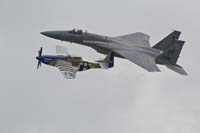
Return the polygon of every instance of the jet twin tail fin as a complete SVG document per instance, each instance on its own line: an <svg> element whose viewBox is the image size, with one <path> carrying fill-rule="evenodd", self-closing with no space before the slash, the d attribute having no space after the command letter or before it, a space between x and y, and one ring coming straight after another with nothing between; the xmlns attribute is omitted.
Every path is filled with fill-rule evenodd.
<svg viewBox="0 0 200 133"><path fill-rule="evenodd" d="M164 51L164 50L169 48L174 42L176 40L178 40L181 33L180 31L174 31L166 37L155 45L154 44L153 48L158 49Z"/></svg>
<svg viewBox="0 0 200 133"><path fill-rule="evenodd" d="M177 40L173 41L173 42L170 47L162 51L164 52L159 56L156 58L157 63L160 64L176 64L182 49L185 42L186 41L181 41Z"/></svg>
<svg viewBox="0 0 200 133"><path fill-rule="evenodd" d="M154 46L153 47L153 48L158 49L163 51L163 53L156 58L156 63L164 65L170 69L182 75L187 75L187 74L183 68L181 66L177 65L177 62L182 49L185 42L185 41L178 40L181 33L182 32L176 31L174 31L165 38L158 43Z"/></svg>

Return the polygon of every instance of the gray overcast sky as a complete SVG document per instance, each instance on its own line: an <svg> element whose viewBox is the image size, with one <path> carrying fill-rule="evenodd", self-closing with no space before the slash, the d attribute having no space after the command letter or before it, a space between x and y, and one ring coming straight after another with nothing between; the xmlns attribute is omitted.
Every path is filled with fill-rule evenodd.
<svg viewBox="0 0 200 133"><path fill-rule="evenodd" d="M200 39L199 35L200 27L200 9L198 0L153 0L149 1L145 0L86 0L82 1L74 0L0 0L0 56L1 60L0 79L0 132L5 133L109 133L200 133L200 89L199 85L200 61L199 45ZM55 45L61 42L42 36L39 33L46 30L68 30L76 27L96 33L111 36L115 36L139 31L147 33L151 36L151 44L153 45L168 34L174 29L182 31L181 39L187 40L178 63L186 69L190 76L184 77L179 75L161 66L162 73L149 73L126 60L116 59L116 63L115 68L108 70L92 70L87 72L79 73L76 80L65 80L56 68L43 65L40 70L36 70L37 60L36 62L35 57L40 46L44 46L44 54L51 54L55 53ZM95 60L104 57L90 48L74 44L64 43L72 53L82 56L86 59L91 60Z"/></svg>

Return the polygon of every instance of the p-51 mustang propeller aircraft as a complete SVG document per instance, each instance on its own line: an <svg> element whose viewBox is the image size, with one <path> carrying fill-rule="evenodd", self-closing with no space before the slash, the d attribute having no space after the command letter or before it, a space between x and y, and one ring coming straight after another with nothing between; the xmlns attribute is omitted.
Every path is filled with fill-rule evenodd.
<svg viewBox="0 0 200 133"><path fill-rule="evenodd" d="M113 52L109 52L105 59L95 62L91 62L85 61L80 57L73 57L69 55L63 56L65 55L42 55L42 46L41 48L38 52L38 56L36 58L38 61L37 69L38 68L42 65L40 64L43 63L47 65L53 66L58 68L66 79L74 79L76 76L76 72L84 71L86 70L93 69L97 69L101 68L105 69L112 68L114 65L114 54Z"/></svg>
<svg viewBox="0 0 200 133"><path fill-rule="evenodd" d="M177 61L183 46L185 42L178 39L181 33L182 32L176 31L175 31L168 35L168 36L152 47L150 45L150 36L139 32L120 36L114 37L109 37L95 34L86 32L84 32L81 30L77 30L73 29L75 30L61 31L51 31L41 32L43 35L56 39L63 41L80 44L83 45L88 46L94 49L98 52L103 54L107 54L111 51L115 52L114 53L114 56L127 59L148 71L149 72L160 72L160 70L157 66L156 64L164 65L170 69L182 75L187 75L187 74L182 67L177 64Z"/></svg>

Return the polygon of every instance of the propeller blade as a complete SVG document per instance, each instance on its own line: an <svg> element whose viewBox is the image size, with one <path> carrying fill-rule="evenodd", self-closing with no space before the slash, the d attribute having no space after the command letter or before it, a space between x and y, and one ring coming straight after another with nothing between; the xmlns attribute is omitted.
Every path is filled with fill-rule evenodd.
<svg viewBox="0 0 200 133"><path fill-rule="evenodd" d="M42 46L38 52L38 55L41 56L42 54L43 47L42 49Z"/></svg>
<svg viewBox="0 0 200 133"><path fill-rule="evenodd" d="M38 61L37 68L38 70L40 66L40 61Z"/></svg>
<svg viewBox="0 0 200 133"><path fill-rule="evenodd" d="M42 56L43 47L42 49L42 46L38 52L38 57ZM41 65L41 60L37 58L38 59L37 70Z"/></svg>
<svg viewBox="0 0 200 133"><path fill-rule="evenodd" d="M38 70L40 66L41 68L41 61L38 61L37 68Z"/></svg>

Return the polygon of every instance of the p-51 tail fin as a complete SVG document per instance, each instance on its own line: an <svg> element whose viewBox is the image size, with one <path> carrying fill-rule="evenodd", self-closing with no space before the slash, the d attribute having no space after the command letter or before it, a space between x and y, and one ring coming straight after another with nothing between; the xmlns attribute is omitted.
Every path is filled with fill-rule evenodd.
<svg viewBox="0 0 200 133"><path fill-rule="evenodd" d="M101 66L102 67L106 69L111 68L114 66L114 52L110 51L104 60L97 61L95 62L99 62Z"/></svg>

